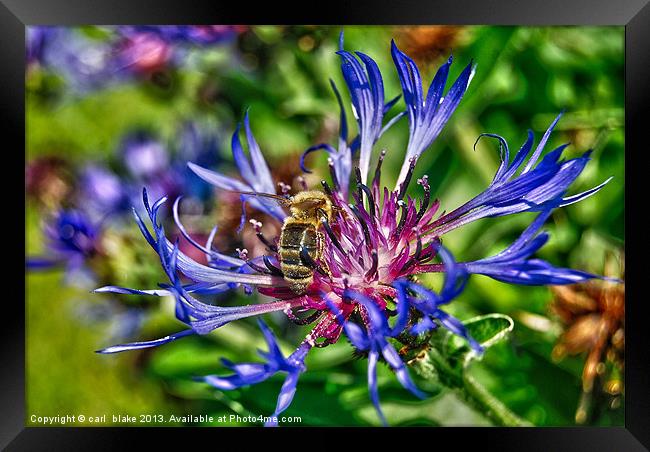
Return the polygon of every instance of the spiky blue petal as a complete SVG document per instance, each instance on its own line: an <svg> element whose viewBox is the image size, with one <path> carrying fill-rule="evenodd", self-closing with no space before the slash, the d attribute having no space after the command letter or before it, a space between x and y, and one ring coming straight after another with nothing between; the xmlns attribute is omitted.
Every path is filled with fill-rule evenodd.
<svg viewBox="0 0 650 452"><path fill-rule="evenodd" d="M306 370L304 363L305 357L311 346L305 342L300 346L289 356L285 358L278 346L275 336L262 320L258 319L259 326L262 331L268 346L268 352L262 354L266 362L262 363L244 363L236 364L226 360L222 360L227 367L235 373L227 376L209 375L198 379L205 382L218 389L225 390L230 390L264 381L279 372L286 372L286 377L279 394L276 407L272 419L287 409L293 399L300 374ZM272 426L278 425L272 420L265 425Z"/></svg>
<svg viewBox="0 0 650 452"><path fill-rule="evenodd" d="M561 113L550 126L530 158L526 159L532 148L533 136L530 130L526 141L510 163L507 142L501 137L494 134L485 134L481 135L497 139L500 147L501 163L492 182L487 189L460 207L438 219L429 226L427 234L442 235L465 224L487 217L495 217L530 211L542 211L574 203L594 194L602 188L611 178L596 187L579 194L567 197L565 195L569 187L581 173L590 159L591 151L585 152L582 156L567 160L560 160L561 155L567 144L562 145L545 155L540 162L536 164L551 133L561 116Z"/></svg>
<svg viewBox="0 0 650 452"><path fill-rule="evenodd" d="M442 96L452 61L451 57L437 72L432 81L425 100L423 93L421 76L415 62L398 48L393 40L391 46L392 57L398 73L409 118L409 141L402 168L396 183L396 189L403 183L409 170L411 159L416 159L426 150L439 134L459 104L468 87L474 72L472 61L468 64L456 80L445 96Z"/></svg>
<svg viewBox="0 0 650 452"><path fill-rule="evenodd" d="M549 236L546 232L539 232L542 226L551 214L551 208L539 214L536 218L523 232L518 239L505 249L496 255L475 261L457 264L469 273L482 274L504 282L523 285L572 284L599 277L590 273L573 269L556 267L546 261L538 259L530 259L531 255L538 251L548 240Z"/></svg>

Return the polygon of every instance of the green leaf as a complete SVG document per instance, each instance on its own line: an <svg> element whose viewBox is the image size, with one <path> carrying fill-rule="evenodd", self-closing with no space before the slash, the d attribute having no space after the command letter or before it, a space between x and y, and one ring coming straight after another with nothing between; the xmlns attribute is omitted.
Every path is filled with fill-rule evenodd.
<svg viewBox="0 0 650 452"><path fill-rule="evenodd" d="M505 338L513 330L514 322L509 316L502 314L494 313L475 317L463 322L470 336L476 340L484 349L487 349ZM448 333L446 339L444 340L441 352L452 367L466 367L472 359L482 357L472 350L466 340L454 334Z"/></svg>
<svg viewBox="0 0 650 452"><path fill-rule="evenodd" d="M476 353L465 339L441 328L434 333L428 344L418 350L414 350L406 361L422 378L432 381L437 381L448 387L461 387L465 369L473 359L479 359L483 356ZM463 322L469 334L486 350L506 337L513 330L514 322L508 315L493 313L472 318Z"/></svg>
<svg viewBox="0 0 650 452"><path fill-rule="evenodd" d="M439 378L441 373L460 381L464 369L472 359L482 358L471 348L467 340L443 328L439 328L432 336L427 344L419 351L415 350L411 355L412 359L408 360L409 365L417 367L417 372L427 379L434 379ZM476 340L486 350L507 336L513 330L514 322L508 315L494 313L478 316L462 322L470 336Z"/></svg>
<svg viewBox="0 0 650 452"><path fill-rule="evenodd" d="M446 330L439 330L433 336L429 343L429 348L408 363L421 377L438 382L456 391L461 398L471 407L487 416L495 425L508 426L518 426L529 425L527 421L521 418L483 387L481 383L466 369L472 360L482 357L471 348L466 340ZM506 337L513 330L514 322L509 316L495 313L475 317L463 323L469 333L484 349L488 349Z"/></svg>

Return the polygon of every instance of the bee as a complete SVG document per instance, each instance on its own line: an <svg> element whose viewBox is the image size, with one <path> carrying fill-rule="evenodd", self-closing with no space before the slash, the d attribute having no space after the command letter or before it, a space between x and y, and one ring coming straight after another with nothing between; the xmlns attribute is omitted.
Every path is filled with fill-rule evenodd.
<svg viewBox="0 0 650 452"><path fill-rule="evenodd" d="M317 262L322 256L325 244L324 235L320 228L324 221L331 222L335 209L328 194L318 191L302 191L288 198L276 195L251 192L236 192L242 194L271 198L288 207L290 211L290 216L286 217L282 227L278 245L278 254L280 258L280 268L287 283L292 291L298 295L303 295L313 280L315 270L318 266ZM329 275L329 270L325 267L323 271Z"/></svg>

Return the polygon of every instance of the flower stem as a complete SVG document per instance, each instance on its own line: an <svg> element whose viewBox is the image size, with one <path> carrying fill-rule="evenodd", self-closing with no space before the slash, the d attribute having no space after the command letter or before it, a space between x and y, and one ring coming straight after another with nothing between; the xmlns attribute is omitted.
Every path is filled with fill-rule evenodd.
<svg viewBox="0 0 650 452"><path fill-rule="evenodd" d="M422 377L429 380L438 380L442 385L456 390L463 399L470 405L489 418L496 426L531 426L532 424L516 415L492 394L488 391L472 376L468 374L466 369L458 370L450 366L434 348L407 363Z"/></svg>
<svg viewBox="0 0 650 452"><path fill-rule="evenodd" d="M509 409L499 400L482 386L475 378L466 373L463 378L463 386L459 392L463 395L466 400L477 408L494 422L497 426L533 426L529 422L519 417Z"/></svg>

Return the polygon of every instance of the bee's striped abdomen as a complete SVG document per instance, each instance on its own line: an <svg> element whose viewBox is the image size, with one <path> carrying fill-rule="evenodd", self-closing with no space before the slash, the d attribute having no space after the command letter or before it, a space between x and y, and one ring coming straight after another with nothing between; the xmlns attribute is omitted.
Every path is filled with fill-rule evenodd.
<svg viewBox="0 0 650 452"><path fill-rule="evenodd" d="M313 271L301 258L301 249L305 249L308 255L315 261L320 258L320 236L313 224L291 221L287 221L284 226L280 237L279 250L282 272L291 289L298 294L303 294L306 290L313 280Z"/></svg>

